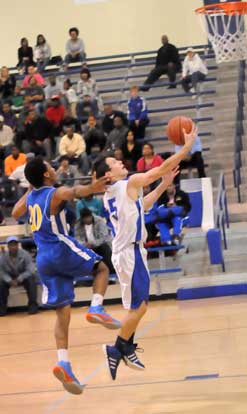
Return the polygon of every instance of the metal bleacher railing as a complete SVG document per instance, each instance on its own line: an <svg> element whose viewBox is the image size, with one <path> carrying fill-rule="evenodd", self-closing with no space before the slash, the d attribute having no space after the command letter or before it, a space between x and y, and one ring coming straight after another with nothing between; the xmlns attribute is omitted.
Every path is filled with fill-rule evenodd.
<svg viewBox="0 0 247 414"><path fill-rule="evenodd" d="M237 195L239 204L242 200L241 193L241 186L242 180L241 173L242 161L241 152L243 149L243 141L242 136L244 132L243 124L244 116L244 104L245 82L245 75L246 61L239 61L239 68L238 89L237 93L238 103L236 113L236 128L235 132L234 153L234 167L233 171L234 185L237 190Z"/></svg>
<svg viewBox="0 0 247 414"><path fill-rule="evenodd" d="M219 178L217 196L215 207L215 225L220 231L223 238L224 248L227 249L226 227L227 228L229 228L229 216L228 209L226 192L226 188L224 174L225 173L221 172Z"/></svg>

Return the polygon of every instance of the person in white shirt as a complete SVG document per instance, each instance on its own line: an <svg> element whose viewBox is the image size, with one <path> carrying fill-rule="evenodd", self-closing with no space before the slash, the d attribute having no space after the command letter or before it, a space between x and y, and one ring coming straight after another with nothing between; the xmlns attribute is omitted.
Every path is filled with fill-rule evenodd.
<svg viewBox="0 0 247 414"><path fill-rule="evenodd" d="M59 146L59 153L62 157L62 155L66 155L70 158L70 163L76 163L81 170L84 175L87 175L89 169L89 165L87 156L86 151L86 145L83 137L79 134L74 132L74 127L67 127L65 135L61 139Z"/></svg>
<svg viewBox="0 0 247 414"><path fill-rule="evenodd" d="M182 70L182 84L183 88L186 93L189 92L196 93L197 83L204 80L208 72L208 70L205 64L198 54L194 50L193 48L187 48L187 54L184 60Z"/></svg>
<svg viewBox="0 0 247 414"><path fill-rule="evenodd" d="M67 100L68 101L72 116L77 119L76 108L78 101L78 97L73 87L72 86L70 79L66 79L64 82L64 95L66 96Z"/></svg>
<svg viewBox="0 0 247 414"><path fill-rule="evenodd" d="M37 37L36 45L34 49L34 58L37 63L38 72L43 72L51 57L51 49L45 38L41 33Z"/></svg>
<svg viewBox="0 0 247 414"><path fill-rule="evenodd" d="M11 146L13 142L13 138L14 136L12 128L6 125L4 125L4 119L2 115L0 115L0 172L3 168L3 162L6 157L10 154L11 150Z"/></svg>

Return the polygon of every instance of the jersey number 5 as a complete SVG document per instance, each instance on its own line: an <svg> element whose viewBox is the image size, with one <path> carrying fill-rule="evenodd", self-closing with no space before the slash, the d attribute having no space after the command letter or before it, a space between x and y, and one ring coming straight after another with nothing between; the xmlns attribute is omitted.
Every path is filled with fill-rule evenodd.
<svg viewBox="0 0 247 414"><path fill-rule="evenodd" d="M29 206L30 221L31 227L32 232L37 231L40 229L42 221L42 213L39 205L37 204L33 205L35 206Z"/></svg>
<svg viewBox="0 0 247 414"><path fill-rule="evenodd" d="M109 209L112 217L116 220L118 220L117 209L116 204L115 206L116 200L116 198L113 198L108 200Z"/></svg>

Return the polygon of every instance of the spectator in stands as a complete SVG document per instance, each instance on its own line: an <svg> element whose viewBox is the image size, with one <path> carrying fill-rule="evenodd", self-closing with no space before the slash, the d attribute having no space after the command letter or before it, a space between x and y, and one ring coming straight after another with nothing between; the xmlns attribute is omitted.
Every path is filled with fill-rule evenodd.
<svg viewBox="0 0 247 414"><path fill-rule="evenodd" d="M35 154L33 153L27 153L26 155L25 153L26 161L26 162L16 168L15 169L8 177L9 180L14 181L18 184L18 196L21 197L29 187L30 184L29 183L26 179L24 172L25 167L27 162L31 159L35 157Z"/></svg>
<svg viewBox="0 0 247 414"><path fill-rule="evenodd" d="M64 82L64 94L66 97L73 117L76 118L76 107L78 102L78 98L70 80L71 79L66 79Z"/></svg>
<svg viewBox="0 0 247 414"><path fill-rule="evenodd" d="M80 218L80 211L85 208L89 209L92 213L98 216L104 216L103 209L103 203L101 198L95 196L95 195L92 194L82 198L76 202L76 217L78 221Z"/></svg>
<svg viewBox="0 0 247 414"><path fill-rule="evenodd" d="M56 96L56 95L60 96L62 93L63 89L63 85L61 81L54 75L50 75L48 78L48 84L44 89L45 95L45 99L47 100L51 100L52 96Z"/></svg>
<svg viewBox="0 0 247 414"><path fill-rule="evenodd" d="M104 262L109 269L110 273L115 273L111 260L111 253L110 243L111 239L110 237L108 228L103 218L93 214L89 209L85 208L80 211L80 220L76 223L75 230L75 235L76 239L88 248L92 249L96 253L102 256Z"/></svg>
<svg viewBox="0 0 247 414"><path fill-rule="evenodd" d="M124 144L128 130L129 129L125 126L121 117L115 117L114 122L114 128L107 137L105 149L107 150L111 150L113 151L118 148L122 148L123 143Z"/></svg>
<svg viewBox="0 0 247 414"><path fill-rule="evenodd" d="M26 251L19 248L19 242L17 236L9 236L6 241L8 250L0 256L0 316L5 316L7 313L7 303L9 292L9 288L12 287L23 286L27 292L28 300L28 314L35 314L38 312L37 295L37 287L35 277L35 271L31 256Z"/></svg>
<svg viewBox="0 0 247 414"><path fill-rule="evenodd" d="M91 160L95 159L104 148L105 147L106 139L103 131L101 127L97 122L95 117L91 115L88 119L87 125L85 129L85 133L84 136L86 143L86 150L88 155L90 159Z"/></svg>
<svg viewBox="0 0 247 414"><path fill-rule="evenodd" d="M4 65L1 69L0 78L0 94L1 98L3 101L9 98L13 95L16 84L16 80L14 75L10 74L12 75L9 74L9 69L5 66Z"/></svg>
<svg viewBox="0 0 247 414"><path fill-rule="evenodd" d="M12 130L9 126L5 125L4 124L4 119L2 115L0 115L0 172L3 168L3 160L9 155L11 150L11 146L13 143L13 139L14 135Z"/></svg>
<svg viewBox="0 0 247 414"><path fill-rule="evenodd" d="M43 114L44 110L44 95L43 88L37 84L37 79L33 76L29 78L28 85L25 92L24 100L30 104L33 104L38 114Z"/></svg>
<svg viewBox="0 0 247 414"><path fill-rule="evenodd" d="M84 62L86 59L85 46L83 41L79 36L79 30L75 27L73 27L69 29L70 40L69 38L67 42L66 43L66 49L65 64L68 65L73 62Z"/></svg>
<svg viewBox="0 0 247 414"><path fill-rule="evenodd" d="M169 79L169 85L167 89L176 88L176 73L181 70L181 64L178 49L174 45L170 44L167 36L163 35L161 39L162 43L162 47L158 50L155 67L150 73L148 77L141 88L142 91L148 91L151 85L159 79L162 74L167 74Z"/></svg>
<svg viewBox="0 0 247 414"><path fill-rule="evenodd" d="M59 146L59 153L61 156L66 155L69 159L71 163L76 163L79 167L84 175L87 175L89 169L89 165L86 152L86 145L83 137L79 134L74 132L73 127L68 127L65 135L61 139Z"/></svg>
<svg viewBox="0 0 247 414"><path fill-rule="evenodd" d="M42 75L38 72L37 72L34 64L28 66L28 72L26 76L24 77L23 84L24 88L30 87L28 86L30 85L29 81L31 77L36 79L37 83L38 86L43 87L45 84L45 80Z"/></svg>
<svg viewBox="0 0 247 414"><path fill-rule="evenodd" d="M52 123L54 128L54 132L55 136L59 136L59 135L61 131L61 126L60 126L63 119L64 118L65 108L62 104L58 95L54 95L51 99L51 106L46 109L45 114L46 119Z"/></svg>
<svg viewBox="0 0 247 414"><path fill-rule="evenodd" d="M34 60L36 61L37 67L39 72L43 72L51 57L51 49L45 38L41 33L37 37L36 44L34 50Z"/></svg>
<svg viewBox="0 0 247 414"><path fill-rule="evenodd" d="M28 114L25 121L25 130L24 132L25 140L23 140L22 145L25 153L29 152L33 152L37 155L45 156L50 161L52 157L52 146L54 134L53 131L53 127L51 123L46 118L38 116L34 110L30 110Z"/></svg>
<svg viewBox="0 0 247 414"><path fill-rule="evenodd" d="M160 239L162 245L169 245L179 243L181 242L180 236L182 228L183 222L184 217L187 215L191 208L191 206L188 194L178 188L174 184L170 184L162 196L160 201L159 206L156 211L157 218L156 221L156 225L160 232ZM174 230L173 231L172 237L170 233L170 229Z"/></svg>
<svg viewBox="0 0 247 414"><path fill-rule="evenodd" d="M62 136L66 133L66 128L69 127L69 126L74 128L74 131L80 134L82 133L81 125L77 118L72 116L71 109L69 108L65 108L64 117L61 122L60 125L61 132Z"/></svg>
<svg viewBox="0 0 247 414"><path fill-rule="evenodd" d="M22 38L20 44L22 45L21 46L18 50L18 61L17 65L18 69L21 73L27 73L27 69L29 65L34 65L33 56L33 51L32 47L29 46L28 41L26 38Z"/></svg>
<svg viewBox="0 0 247 414"><path fill-rule="evenodd" d="M123 122L123 124L127 126L128 124L127 118L125 114L122 111L114 110L111 104L105 104L104 107L104 117L102 121L102 126L105 133L107 136L114 128L114 120L117 116L122 118Z"/></svg>
<svg viewBox="0 0 247 414"><path fill-rule="evenodd" d="M16 169L16 168L25 164L26 164L26 155L23 153L21 153L19 148L15 145L13 145L11 149L11 154L5 158L4 163L4 172L5 176L9 177Z"/></svg>
<svg viewBox="0 0 247 414"><path fill-rule="evenodd" d="M179 165L179 167L180 171L184 169L193 168L197 168L198 173L198 177L201 178L206 177L206 175L204 165L204 161L202 155L202 148L201 141L199 136L198 135L194 142L193 146L190 151L185 158ZM178 174L175 178L175 183L178 184L180 179L180 174ZM182 147L180 146L175 145L175 153L179 151Z"/></svg>
<svg viewBox="0 0 247 414"><path fill-rule="evenodd" d="M132 130L128 130L126 138L121 148L123 152L123 157L125 161L126 168L130 171L136 171L137 161L141 158L142 154L142 148L141 144L137 141L135 141L135 139L134 134Z"/></svg>
<svg viewBox="0 0 247 414"><path fill-rule="evenodd" d="M145 129L149 122L147 106L144 98L139 96L139 88L136 86L132 86L130 89L130 93L131 97L128 102L128 115L129 127L133 131L135 138L140 139L145 138Z"/></svg>
<svg viewBox="0 0 247 414"><path fill-rule="evenodd" d="M17 124L17 119L15 114L13 110L12 112L11 105L12 104L8 101L5 101L2 106L1 113L4 119L4 124L10 126L8 127L12 128L13 132L15 132Z"/></svg>
<svg viewBox="0 0 247 414"><path fill-rule="evenodd" d="M57 181L59 185L73 186L75 183L74 178L75 179L76 179L80 176L79 173L78 168L74 165L69 164L70 158L66 155L64 155L60 157L59 162L60 163L59 167L56 171Z"/></svg>
<svg viewBox="0 0 247 414"><path fill-rule="evenodd" d="M88 68L84 67L81 72L80 79L77 84L77 92L79 99L77 106L77 116L82 122L86 122L85 117L91 114L97 117L98 113L98 105L97 101L98 95L97 87L96 83L94 79L92 79L91 74ZM84 116L84 111L86 113Z"/></svg>
<svg viewBox="0 0 247 414"><path fill-rule="evenodd" d="M208 72L207 68L205 64L200 57L193 48L188 48L187 51L186 56L183 63L182 72L182 85L185 92L189 92L194 93L197 91L197 86L198 82L203 81L205 78ZM196 97L196 95L193 96Z"/></svg>
<svg viewBox="0 0 247 414"><path fill-rule="evenodd" d="M16 85L14 91L13 96L12 94L11 101L12 105L11 108L15 113L19 113L23 108L24 100L24 93L19 85Z"/></svg>
<svg viewBox="0 0 247 414"><path fill-rule="evenodd" d="M143 146L142 150L142 154L143 156L138 160L137 165L137 171L146 171L152 169L152 168L160 166L163 162L164 161L160 155L154 153L154 148L152 144L146 142Z"/></svg>

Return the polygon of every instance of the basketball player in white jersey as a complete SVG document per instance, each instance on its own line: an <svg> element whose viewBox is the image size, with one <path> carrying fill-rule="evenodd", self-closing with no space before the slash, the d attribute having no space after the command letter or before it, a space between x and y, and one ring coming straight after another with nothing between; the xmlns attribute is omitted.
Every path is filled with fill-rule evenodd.
<svg viewBox="0 0 247 414"><path fill-rule="evenodd" d="M112 262L116 270L121 286L123 306L129 310L122 324L119 335L114 346L104 345L103 348L112 380L116 378L117 369L121 359L131 368L141 370L145 368L135 353L136 345L133 341L136 329L147 308L150 280L147 264L147 255L143 244L146 239L146 232L144 222L144 211L149 209L173 180L178 171L178 165L190 150L197 135L197 129L194 124L191 133L187 135L184 129L185 144L177 153L166 160L161 165L146 172L132 175L127 179L128 171L121 162L107 155L97 159L94 165L94 173L97 179L108 174L110 184L104 196L104 206L107 213L108 222L112 230L113 235L112 252ZM142 188L153 183L162 177L161 183L150 193L142 198Z"/></svg>

